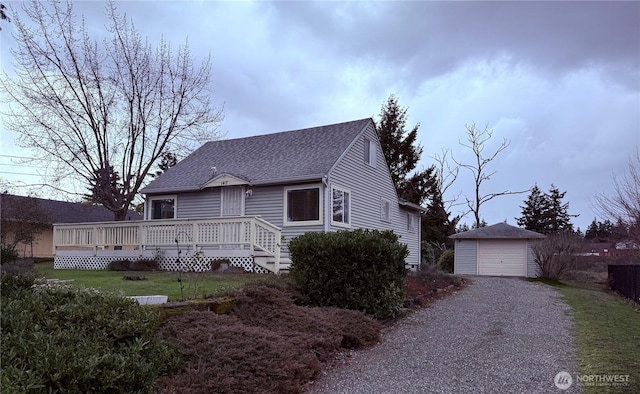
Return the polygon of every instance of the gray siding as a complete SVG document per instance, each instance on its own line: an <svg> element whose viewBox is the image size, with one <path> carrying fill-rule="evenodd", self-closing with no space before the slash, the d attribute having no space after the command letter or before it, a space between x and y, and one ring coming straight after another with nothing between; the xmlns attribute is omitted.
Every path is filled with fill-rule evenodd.
<svg viewBox="0 0 640 394"><path fill-rule="evenodd" d="M527 240L527 277L539 277L539 268L535 262L534 253L533 255L532 245L537 242L540 242L537 240Z"/></svg>
<svg viewBox="0 0 640 394"><path fill-rule="evenodd" d="M400 237L400 241L408 245L410 253L406 260L407 264L416 264L420 263L419 220L417 220L418 230L412 233L407 230L407 223L406 210L400 208L397 195L379 143L376 148L376 166L372 167L364 161L364 137L378 141L372 124L355 142L337 164L329 175L329 182L331 186L337 186L351 190L351 229L360 228L380 230L392 230ZM381 197L391 201L391 222L384 222L381 217ZM331 225L330 229L334 231L344 229L344 227ZM326 207L331 213L331 204Z"/></svg>
<svg viewBox="0 0 640 394"><path fill-rule="evenodd" d="M307 232L317 232L325 230L323 225L313 226L283 226L284 212L284 186L268 186L264 187L254 187L252 196L245 200L245 214L248 216L261 216L261 218L280 228L284 239L282 253L288 256L288 242L293 238Z"/></svg>
<svg viewBox="0 0 640 394"><path fill-rule="evenodd" d="M473 239L455 239L454 262L454 274L466 274L477 275L477 240Z"/></svg>
<svg viewBox="0 0 640 394"><path fill-rule="evenodd" d="M216 188L214 189L206 189L201 191L188 193L181 193L177 195L177 219L184 219L215 218L220 217L220 190Z"/></svg>
<svg viewBox="0 0 640 394"><path fill-rule="evenodd" d="M283 196L283 186L267 186L265 187L252 187L252 195L245 199L245 215L250 216L261 216L262 219L267 221L278 227L282 228L283 220L283 211L284 207Z"/></svg>

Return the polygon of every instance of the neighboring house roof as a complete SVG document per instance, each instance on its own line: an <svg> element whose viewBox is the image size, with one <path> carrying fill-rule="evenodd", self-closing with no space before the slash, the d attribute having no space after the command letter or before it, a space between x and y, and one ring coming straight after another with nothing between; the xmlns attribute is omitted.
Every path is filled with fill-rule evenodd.
<svg viewBox="0 0 640 394"><path fill-rule="evenodd" d="M319 180L328 173L355 139L369 126L374 124L371 118L330 125L250 137L208 142L154 180L140 191L146 194L152 194L201 190L215 177L225 174L244 180L250 185L299 182Z"/></svg>
<svg viewBox="0 0 640 394"><path fill-rule="evenodd" d="M547 238L545 235L532 231L509 225L505 223L499 223L492 225L470 230L449 236L454 239L522 239Z"/></svg>
<svg viewBox="0 0 640 394"><path fill-rule="evenodd" d="M13 211L9 208L15 204L24 203L30 201L37 201L41 209L45 212L49 214L51 223L76 223L95 222L114 221L114 213L101 205L93 205L85 203L77 203L45 199L33 197L27 197L7 194L7 192L0 195L0 202L3 214ZM143 220L142 215L130 210L127 215L127 220ZM2 220L11 220L15 218L2 216Z"/></svg>

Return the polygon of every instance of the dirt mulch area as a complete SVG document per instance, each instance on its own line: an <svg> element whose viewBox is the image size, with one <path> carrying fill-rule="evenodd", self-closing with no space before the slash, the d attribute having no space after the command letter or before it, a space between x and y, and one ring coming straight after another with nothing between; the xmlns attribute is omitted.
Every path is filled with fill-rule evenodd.
<svg viewBox="0 0 640 394"><path fill-rule="evenodd" d="M437 272L419 272L408 275L405 279L404 285L405 297L405 307L412 309L417 309L431 305L435 301L463 288L468 284L468 279L458 277Z"/></svg>

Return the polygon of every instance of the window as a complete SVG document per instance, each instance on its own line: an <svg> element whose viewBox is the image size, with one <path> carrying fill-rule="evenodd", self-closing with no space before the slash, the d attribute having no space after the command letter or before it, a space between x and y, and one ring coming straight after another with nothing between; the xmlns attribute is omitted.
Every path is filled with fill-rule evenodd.
<svg viewBox="0 0 640 394"><path fill-rule="evenodd" d="M346 190L340 188L334 187L332 190L332 224L345 225L349 226L350 222L350 192Z"/></svg>
<svg viewBox="0 0 640 394"><path fill-rule="evenodd" d="M364 159L366 163L373 167L377 166L376 165L376 146L373 140L369 139L370 138L365 138L364 141Z"/></svg>
<svg viewBox="0 0 640 394"><path fill-rule="evenodd" d="M149 219L172 219L176 217L176 201L175 197L153 197L149 199L150 210L151 210Z"/></svg>
<svg viewBox="0 0 640 394"><path fill-rule="evenodd" d="M391 220L391 205L390 201L382 197L381 202L381 220L388 222L392 221Z"/></svg>
<svg viewBox="0 0 640 394"><path fill-rule="evenodd" d="M322 209L321 189L319 185L306 188L285 188L285 216L284 225L313 225L322 224L322 219L321 215Z"/></svg>
<svg viewBox="0 0 640 394"><path fill-rule="evenodd" d="M244 193L243 186L227 186L221 188L221 216L242 216L244 213Z"/></svg>
<svg viewBox="0 0 640 394"><path fill-rule="evenodd" d="M415 233L416 231L416 219L415 215L411 213L407 213L407 231L411 233Z"/></svg>

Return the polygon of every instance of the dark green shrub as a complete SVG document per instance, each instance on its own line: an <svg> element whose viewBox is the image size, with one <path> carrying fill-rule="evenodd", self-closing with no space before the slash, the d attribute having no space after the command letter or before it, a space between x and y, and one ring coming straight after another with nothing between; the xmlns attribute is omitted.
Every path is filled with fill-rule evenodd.
<svg viewBox="0 0 640 394"><path fill-rule="evenodd" d="M138 260L133 262L132 265L133 271L159 271L160 269L157 260L149 259L141 259L143 260Z"/></svg>
<svg viewBox="0 0 640 394"><path fill-rule="evenodd" d="M1 275L0 276L0 295L2 295L2 300L4 301L6 296L18 291L31 288L35 282L35 277L32 271L27 273L19 272L15 272L11 270L6 270L7 266L3 266Z"/></svg>
<svg viewBox="0 0 640 394"><path fill-rule="evenodd" d="M24 259L20 259L10 263L2 264L0 267L0 271L4 276L4 274L17 275L23 275L27 274L34 275L34 265L32 261Z"/></svg>
<svg viewBox="0 0 640 394"><path fill-rule="evenodd" d="M114 271L155 271L160 270L159 266L157 261L152 259L145 259L133 261L126 259L124 260L115 260L110 262L107 267L107 270Z"/></svg>
<svg viewBox="0 0 640 394"><path fill-rule="evenodd" d="M444 272L452 273L454 270L454 252L452 249L448 249L441 254L438 260L438 267Z"/></svg>
<svg viewBox="0 0 640 394"><path fill-rule="evenodd" d="M394 316L403 305L403 280L406 274L405 259L408 254L408 247L397 242L399 238L391 231L382 232L358 229L353 231L345 231L322 233L307 233L291 240L289 246L292 262L291 277L299 288L301 295L299 300L302 304L314 306L333 306L361 311L382 319Z"/></svg>
<svg viewBox="0 0 640 394"><path fill-rule="evenodd" d="M7 263L11 263L16 261L17 260L19 256L15 249L12 247L2 245L0 251L0 263L3 265Z"/></svg>
<svg viewBox="0 0 640 394"><path fill-rule="evenodd" d="M176 368L180 360L175 350L156 338L159 312L140 306L130 299L91 290L77 290L49 288L42 284L31 286L27 279L18 280L19 276L2 276L2 302L0 358L2 371L0 381L3 392L50 392L83 393L88 392L147 393L151 391L158 376L167 373Z"/></svg>
<svg viewBox="0 0 640 394"><path fill-rule="evenodd" d="M115 260L110 262L107 266L107 270L114 271L132 271L132 264L130 260Z"/></svg>

